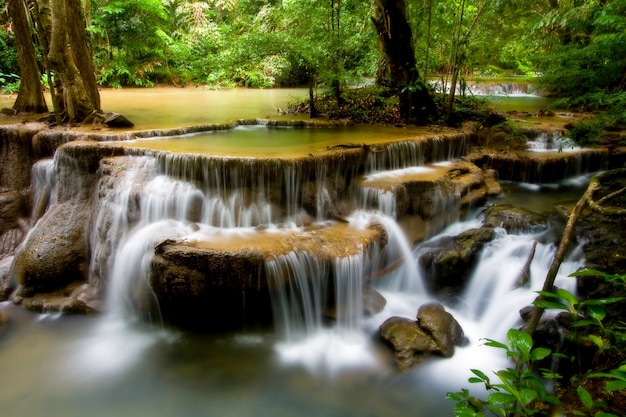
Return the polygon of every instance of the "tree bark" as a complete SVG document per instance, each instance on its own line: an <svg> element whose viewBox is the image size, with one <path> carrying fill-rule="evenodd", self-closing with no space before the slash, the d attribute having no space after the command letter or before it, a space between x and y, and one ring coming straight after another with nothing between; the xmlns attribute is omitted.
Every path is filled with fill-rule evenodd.
<svg viewBox="0 0 626 417"><path fill-rule="evenodd" d="M15 39L17 48L20 71L20 86L17 98L13 106L14 111L26 113L44 113L48 111L43 92L41 81L39 67L35 55L35 51L30 33L30 27L26 10L26 6L22 0L8 0L8 10L12 20Z"/></svg>
<svg viewBox="0 0 626 417"><path fill-rule="evenodd" d="M72 123L80 123L88 116L95 112L100 112L100 99L90 53L87 46L84 22L80 0L51 0L51 30L48 60L56 78L60 81L60 91L57 91L59 107L55 110L63 114L63 120Z"/></svg>
<svg viewBox="0 0 626 417"><path fill-rule="evenodd" d="M406 16L406 6L404 0L374 0L372 20L386 56L389 69L392 87L398 90L400 103L400 115L407 122L422 124L439 117L439 113L426 85L420 78L417 68L412 38L412 32Z"/></svg>

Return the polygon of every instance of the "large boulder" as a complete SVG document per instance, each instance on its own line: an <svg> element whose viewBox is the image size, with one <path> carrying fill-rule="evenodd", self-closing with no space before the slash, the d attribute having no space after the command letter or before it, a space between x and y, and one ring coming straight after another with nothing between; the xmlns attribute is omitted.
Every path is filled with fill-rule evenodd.
<svg viewBox="0 0 626 417"><path fill-rule="evenodd" d="M455 346L461 345L464 339L464 332L460 325L452 315L446 311L443 305L439 303L434 302L422 305L418 310L417 317L419 326L429 334L434 341L435 347L432 351L440 354L445 357L449 357L453 356Z"/></svg>
<svg viewBox="0 0 626 417"><path fill-rule="evenodd" d="M26 296L38 292L48 292L56 290L74 281L85 281L88 273L88 238L85 233L89 218L89 206L65 202L53 206L38 223L24 243L23 249L15 256L11 269L11 273L22 286L22 294Z"/></svg>
<svg viewBox="0 0 626 417"><path fill-rule="evenodd" d="M332 288L333 280L343 278L337 259L365 254L366 259L386 244L386 231L378 224L373 223L364 228L352 226L343 222L329 222L322 225L313 225L297 229L271 230L258 229L240 233L205 237L199 231L198 239L166 240L156 245L148 280L154 294L137 291L138 297L133 297L136 305L140 310L151 310L150 300L156 300L164 320L180 327L204 330L229 330L257 324L266 325L271 322L273 313L271 295L279 294L302 284L292 262L306 261L327 275L324 280L328 286L322 290L327 294L324 309L330 317L345 313L335 305L334 294ZM385 301L372 292L365 291L363 308L371 313L381 309ZM316 279L307 273L305 278L317 285Z"/></svg>
<svg viewBox="0 0 626 417"><path fill-rule="evenodd" d="M472 272L478 259L479 254L486 243L491 242L495 236L494 227L482 227L468 230L455 237L446 237L430 243L419 259L420 266L424 269L427 278L426 282L431 292L438 293L445 292L453 295L464 287Z"/></svg>
<svg viewBox="0 0 626 417"><path fill-rule="evenodd" d="M416 364L422 361L435 346L433 340L425 331L421 329L416 321L406 318L394 316L386 320L380 327L380 334L383 340L390 344L394 352L394 357L399 368L403 370L407 370Z"/></svg>
<svg viewBox="0 0 626 417"><path fill-rule="evenodd" d="M461 327L454 317L439 303L430 303L420 306L417 315L417 321L400 317L392 317L386 320L380 327L380 337L392 347L395 360L400 369L405 370L420 362L425 358L434 354L445 357L453 356L455 347L463 344L465 340L464 333Z"/></svg>

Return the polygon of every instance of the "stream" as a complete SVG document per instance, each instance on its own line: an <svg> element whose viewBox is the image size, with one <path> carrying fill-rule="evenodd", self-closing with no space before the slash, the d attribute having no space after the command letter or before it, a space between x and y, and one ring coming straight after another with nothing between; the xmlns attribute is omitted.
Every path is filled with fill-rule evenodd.
<svg viewBox="0 0 626 417"><path fill-rule="evenodd" d="M539 243L531 269L530 288L515 288L514 281L537 234L510 235L498 228L496 239L484 247L479 264L456 306L445 306L458 320L470 342L449 359L434 357L407 372L398 372L390 350L377 339L377 327L391 315L414 318L419 305L435 299L426 292L417 258L423 245L447 235L454 235L480 225L482 207L475 207L466 216L415 248L398 242L408 262L401 270L391 273L375 285L388 302L383 311L345 326L349 328L318 328L303 337L290 338L279 332L255 328L232 333L207 334L191 333L151 325L126 314L112 314L125 310L111 307L112 312L97 317L31 313L6 301L0 305L10 316L9 325L0 336L0 414L9 417L43 415L51 417L98 416L253 416L258 417L303 416L386 416L451 416L453 403L445 399L445 393L467 387L470 367L489 371L506 365L505 359L481 344L481 338L503 339L508 328L519 324L518 310L530 303L543 282L556 247ZM125 115L144 129L227 121L228 115L236 114L238 118L271 116L288 97L303 94L305 90L220 92L155 89L103 93L103 106ZM540 211L559 205L572 206L585 189L587 176L552 184L539 185L504 183L504 193L490 202L509 203ZM556 285L573 290L574 281L566 276L580 266L580 253L575 251L573 257L562 265ZM398 227L385 213L374 213L389 231ZM317 146L327 146L324 138L307 139ZM115 264L123 271L115 275L127 274L130 266ZM357 212L349 222L360 222ZM244 134L242 141L255 142ZM342 265L347 271L354 266Z"/></svg>

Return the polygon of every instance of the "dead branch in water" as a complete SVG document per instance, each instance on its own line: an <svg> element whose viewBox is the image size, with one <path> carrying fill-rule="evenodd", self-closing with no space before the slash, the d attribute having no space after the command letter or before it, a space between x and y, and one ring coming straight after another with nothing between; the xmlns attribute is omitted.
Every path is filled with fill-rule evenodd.
<svg viewBox="0 0 626 417"><path fill-rule="evenodd" d="M530 280L530 267L536 250L537 242L538 241L534 241L531 250L527 259L516 281L517 283L517 287L521 287L526 285Z"/></svg>
<svg viewBox="0 0 626 417"><path fill-rule="evenodd" d="M626 168L622 168L602 173L592 177L586 191L577 203L569 217L568 221L564 230L562 238L543 285L542 291L552 292L557 274L573 236L576 223L579 217L586 207L607 216L626 216L626 209L615 207L607 207L601 206L611 199L622 194L626 193L626 187L605 196L597 201L594 200L594 195L601 187L601 182L611 177L626 175ZM535 330L543 314L544 309L536 306L526 327L526 332L532 334ZM541 299L540 295L537 299Z"/></svg>

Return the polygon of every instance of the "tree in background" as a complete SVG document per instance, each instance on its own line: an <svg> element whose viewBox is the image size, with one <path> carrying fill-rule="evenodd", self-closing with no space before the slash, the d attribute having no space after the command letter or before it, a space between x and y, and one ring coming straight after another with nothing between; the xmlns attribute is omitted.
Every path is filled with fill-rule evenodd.
<svg viewBox="0 0 626 417"><path fill-rule="evenodd" d="M381 45L385 53L391 81L390 87L398 90L400 103L400 116L408 122L424 123L438 118L439 113L426 85L420 78L416 63L413 47L412 32L407 20L404 0L374 0L372 20L377 30Z"/></svg>
<svg viewBox="0 0 626 417"><path fill-rule="evenodd" d="M13 29L18 55L20 74L20 83L18 95L13 107L14 110L21 113L44 113L48 111L43 92L40 69L35 54L35 49L31 32L27 10L27 5L21 0L8 0L8 9L9 13L12 18Z"/></svg>
<svg viewBox="0 0 626 417"><path fill-rule="evenodd" d="M100 112L100 98L90 51L87 44L85 21L80 0L51 0L48 7L47 0L39 0L39 22L49 22L49 30L47 23L43 24L42 31L49 34L49 40L47 58L50 68L54 75L55 83L50 87L55 90L53 96L55 113L63 122L79 123L95 112ZM48 9L50 13L48 18Z"/></svg>
<svg viewBox="0 0 626 417"><path fill-rule="evenodd" d="M29 100L40 106L35 110L44 110L41 101L42 97L39 68L44 67L52 75L49 80L55 79L50 84L55 114L57 122L79 123L92 114L100 111L100 99L90 53L87 43L81 0L43 0L33 1L31 10L26 8L26 3L18 0L10 0L9 9L14 25L16 42L19 48L22 79L18 99L15 104L19 108L27 108L23 103L22 93L35 98ZM35 61L33 38L31 34L37 32L37 47L41 49L42 64Z"/></svg>

